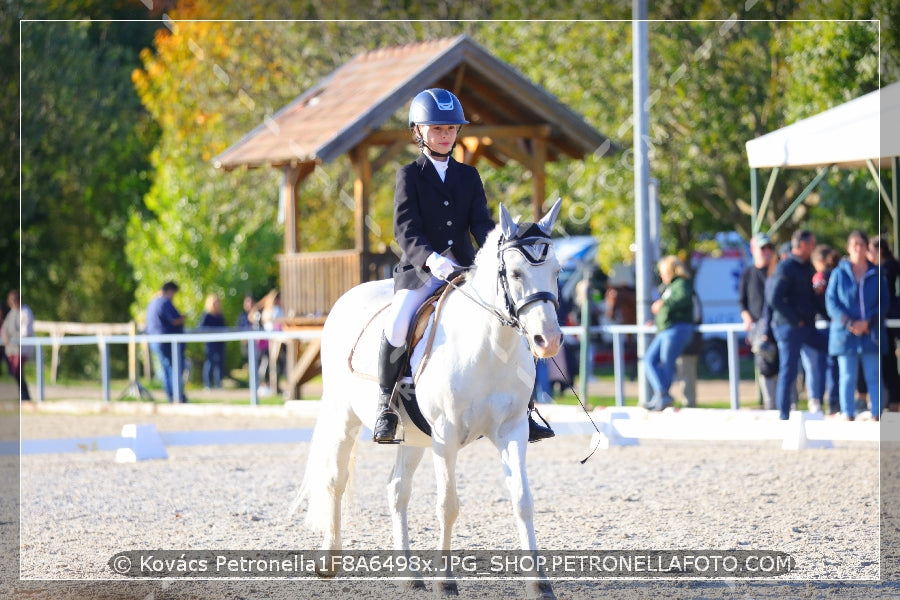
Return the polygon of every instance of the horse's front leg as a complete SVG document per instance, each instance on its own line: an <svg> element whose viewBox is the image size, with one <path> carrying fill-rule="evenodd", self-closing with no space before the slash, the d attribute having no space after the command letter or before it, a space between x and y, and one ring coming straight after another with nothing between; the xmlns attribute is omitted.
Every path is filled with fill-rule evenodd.
<svg viewBox="0 0 900 600"><path fill-rule="evenodd" d="M507 486L509 490L521 549L532 554L537 565L537 547L533 524L534 506L526 471L526 454L528 431L527 421L523 419L509 431L501 435L497 442L501 457ZM538 569L534 579L530 580L527 586L528 597L550 599L555 598L551 585L542 569Z"/></svg>
<svg viewBox="0 0 900 600"><path fill-rule="evenodd" d="M387 488L388 503L392 520L394 551L403 552L409 565L410 547L407 514L412 487L413 475L424 454L424 448L401 445L398 450L396 461ZM420 574L413 571L410 575L415 578L410 581L410 587L414 589L424 589L425 585Z"/></svg>
<svg viewBox="0 0 900 600"><path fill-rule="evenodd" d="M458 494L456 484L455 465L459 448L458 435L454 427L444 421L441 427L434 427L432 433L437 496L436 511L440 529L440 541L437 559L443 568L443 579L439 581L439 591L445 595L458 595L458 588L453 576L450 561L452 529L459 512Z"/></svg>

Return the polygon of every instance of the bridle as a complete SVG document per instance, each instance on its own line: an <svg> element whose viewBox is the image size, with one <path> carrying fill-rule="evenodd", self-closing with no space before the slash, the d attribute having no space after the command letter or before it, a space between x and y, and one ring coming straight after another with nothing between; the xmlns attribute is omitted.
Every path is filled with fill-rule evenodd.
<svg viewBox="0 0 900 600"><path fill-rule="evenodd" d="M532 303L545 301L550 302L558 311L559 303L556 293L548 291L541 291L530 294L517 300L513 297L510 288L504 254L508 250L516 250L532 265L536 266L544 263L547 259L552 242L548 235L530 235L505 239L501 236L498 242L497 256L498 268L498 285L501 289L504 302L504 312L473 296L453 281L448 281L449 285L483 308L489 311L504 325L515 329L522 334L526 334L525 328L519 317L522 311Z"/></svg>
<svg viewBox="0 0 900 600"><path fill-rule="evenodd" d="M546 262L551 243L550 237L539 235L533 235L526 237L516 237L505 241L501 236L498 246L498 280L503 292L506 313L516 329L522 330L519 314L528 306L536 302L547 301L554 305L554 310L558 310L559 302L556 293L548 291L538 291L517 300L513 298L510 288L504 254L508 250L516 250L532 265L536 266Z"/></svg>

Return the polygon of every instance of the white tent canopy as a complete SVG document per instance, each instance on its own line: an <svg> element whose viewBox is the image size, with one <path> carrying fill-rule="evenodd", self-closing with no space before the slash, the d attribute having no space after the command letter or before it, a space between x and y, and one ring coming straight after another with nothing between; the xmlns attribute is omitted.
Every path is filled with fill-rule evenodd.
<svg viewBox="0 0 900 600"><path fill-rule="evenodd" d="M810 168L833 165L848 167L865 167L866 160L881 161L880 168L890 167L890 158L900 156L900 134L882 136L889 126L891 133L900 123L900 81L747 142L748 165L753 168Z"/></svg>

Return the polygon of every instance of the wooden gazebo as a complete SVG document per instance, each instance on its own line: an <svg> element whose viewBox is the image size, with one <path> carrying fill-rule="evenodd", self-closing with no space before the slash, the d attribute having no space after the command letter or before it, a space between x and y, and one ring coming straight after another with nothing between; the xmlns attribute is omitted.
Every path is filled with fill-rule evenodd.
<svg viewBox="0 0 900 600"><path fill-rule="evenodd" d="M326 315L338 297L357 283L383 277L397 257L370 252L366 224L373 173L407 151L412 159L413 140L407 128L382 128L421 90L438 86L453 91L463 104L469 124L463 128L454 158L472 165L482 158L499 167L514 159L532 172L532 211L537 219L545 199L545 163L565 157L579 159L590 153L608 155L616 149L609 140L554 97L464 35L456 37L373 50L357 55L213 159L215 167L227 170L271 166L281 170L284 213L284 247L279 259L283 309L288 318L301 320L308 315ZM330 252L301 253L298 247L298 211L301 183L320 165L329 163L347 153L355 171L355 248Z"/></svg>

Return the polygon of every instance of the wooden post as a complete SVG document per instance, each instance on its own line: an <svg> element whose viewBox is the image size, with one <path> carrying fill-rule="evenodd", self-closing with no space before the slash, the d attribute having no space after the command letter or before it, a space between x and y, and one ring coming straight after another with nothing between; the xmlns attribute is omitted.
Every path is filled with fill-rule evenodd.
<svg viewBox="0 0 900 600"><path fill-rule="evenodd" d="M299 166L293 164L282 167L283 180L280 192L282 196L284 211L283 219L284 221L284 254L296 253L298 247L297 240L297 185L300 170Z"/></svg>
<svg viewBox="0 0 900 600"><path fill-rule="evenodd" d="M358 281L366 281L368 277L369 252L370 248L368 232L369 204L369 199L371 188L372 168L368 150L369 146L366 142L362 142L351 150L349 154L356 173L354 184L354 226L355 248L360 254Z"/></svg>
<svg viewBox="0 0 900 600"><path fill-rule="evenodd" d="M546 175L545 171L546 155L546 137L538 136L532 138L533 148L533 180L532 203L533 221L536 222L542 217L542 207L546 194Z"/></svg>
<svg viewBox="0 0 900 600"><path fill-rule="evenodd" d="M351 149L350 156L356 175L354 186L354 199L355 203L354 224L355 249L359 251L365 256L369 250L369 243L366 223L369 211L369 198L371 186L372 169L368 154L368 145L364 142Z"/></svg>
<svg viewBox="0 0 900 600"><path fill-rule="evenodd" d="M298 249L298 215L299 211L298 194L299 184L315 169L316 163L312 162L298 163L282 166L283 179L280 192L282 196L284 211L284 254L296 253Z"/></svg>

